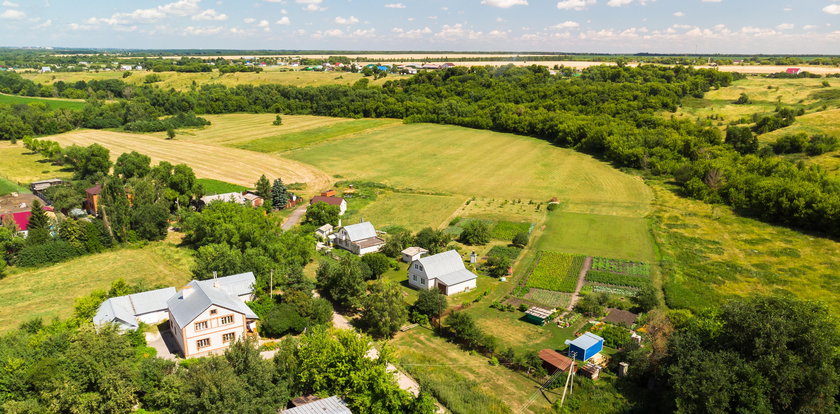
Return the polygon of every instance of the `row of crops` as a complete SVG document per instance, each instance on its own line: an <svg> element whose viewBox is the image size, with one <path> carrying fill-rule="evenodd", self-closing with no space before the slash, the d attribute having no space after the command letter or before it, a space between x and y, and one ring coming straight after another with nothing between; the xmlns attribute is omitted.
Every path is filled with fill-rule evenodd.
<svg viewBox="0 0 840 414"><path fill-rule="evenodd" d="M586 280L588 283L593 285L593 292L600 292L624 295L634 295L635 291L643 287L651 284L650 276L651 272L650 264L642 262L624 260L599 257L594 257L591 268L587 273Z"/></svg>
<svg viewBox="0 0 840 414"><path fill-rule="evenodd" d="M631 276L646 277L650 277L650 264L642 262L624 260L599 257L594 257L593 260L591 270L615 273Z"/></svg>
<svg viewBox="0 0 840 414"><path fill-rule="evenodd" d="M586 281L591 282L609 285L636 288L640 288L651 283L650 278L646 277L640 277L613 273L601 271L591 270L587 272Z"/></svg>
<svg viewBox="0 0 840 414"><path fill-rule="evenodd" d="M584 262L584 256L574 255L556 252L543 251L537 264L528 278L527 283L528 287L543 289L561 292L574 292L576 287L579 274Z"/></svg>

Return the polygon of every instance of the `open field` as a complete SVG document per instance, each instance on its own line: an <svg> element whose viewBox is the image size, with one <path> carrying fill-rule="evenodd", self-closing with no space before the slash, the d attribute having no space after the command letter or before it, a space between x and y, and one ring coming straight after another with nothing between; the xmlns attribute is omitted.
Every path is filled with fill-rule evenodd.
<svg viewBox="0 0 840 414"><path fill-rule="evenodd" d="M243 191L252 188L213 179L199 178L197 181L203 186L205 195L223 194L227 193Z"/></svg>
<svg viewBox="0 0 840 414"><path fill-rule="evenodd" d="M267 153L277 153L302 148L323 142L340 139L368 132L372 129L402 124L398 121L387 119L356 119L354 120L346 120L329 125L295 132L285 132L282 126L276 129L277 135L254 140L236 145L238 148Z"/></svg>
<svg viewBox="0 0 840 414"><path fill-rule="evenodd" d="M1 178L0 179L0 196L9 194L13 192L29 192L28 188L24 186L18 185L17 183Z"/></svg>
<svg viewBox="0 0 840 414"><path fill-rule="evenodd" d="M331 181L326 174L308 165L276 156L231 148L221 149L217 147L193 142L174 140L167 140L148 135L96 130L78 130L68 133L47 138L58 142L63 146L75 144L80 145L100 144L110 149L112 159L116 159L120 154L135 150L150 156L155 163L162 160L174 163L184 163L192 167L197 177L214 179L248 187L252 187L262 173L271 180L280 176L285 183L307 183L307 188L314 192L328 188Z"/></svg>
<svg viewBox="0 0 840 414"><path fill-rule="evenodd" d="M396 187L488 197L542 201L557 197L566 202L567 210L576 212L641 216L647 213L651 192L640 179L623 173L591 157L528 137L442 125L424 124L409 124L356 137L327 142L284 154L289 158L313 165L332 174L338 174L347 179L358 179L380 182Z"/></svg>
<svg viewBox="0 0 840 414"><path fill-rule="evenodd" d="M415 232L427 227L437 228L445 223L451 212L455 210L465 201L465 197L429 195L405 193L393 193L389 192L380 196L373 202L354 212L348 210L348 214L343 218L345 223L354 223L362 218L373 223L376 228L392 225L398 225Z"/></svg>
<svg viewBox="0 0 840 414"><path fill-rule="evenodd" d="M765 134L759 135L759 140L765 143L774 142L780 137L784 135L800 133L805 133L810 136L818 133L831 135L840 138L840 109L834 109L830 110L812 113L797 117L793 125L770 132Z"/></svg>
<svg viewBox="0 0 840 414"><path fill-rule="evenodd" d="M639 217L628 217L592 214L585 214L561 211L549 212L542 237L537 241L537 248L544 250L549 250L588 255L652 262L656 260L654 244L648 226L646 219Z"/></svg>
<svg viewBox="0 0 840 414"><path fill-rule="evenodd" d="M445 406L455 413L506 413L517 412L537 390L539 385L534 381L502 366L491 366L486 358L465 352L455 345L435 336L425 328L416 328L405 333L398 334L396 338L390 342L400 366L411 374L421 385L423 389L431 392ZM538 397L525 412L542 413L549 409L550 403L544 397Z"/></svg>
<svg viewBox="0 0 840 414"><path fill-rule="evenodd" d="M75 109L73 110L81 109L86 103L82 100L71 100L48 98L42 98L18 96L12 95L0 94L0 105L5 104L16 105L20 104L43 103L52 109Z"/></svg>
<svg viewBox="0 0 840 414"><path fill-rule="evenodd" d="M65 178L71 176L71 172L62 170L63 167L53 165L49 162L45 160L38 154L34 154L24 148L21 142L13 145L6 141L0 141L0 177L12 182L25 186L30 182L50 178Z"/></svg>
<svg viewBox="0 0 840 414"><path fill-rule="evenodd" d="M8 276L0 280L0 332L7 331L16 327L22 322L35 317L50 318L56 317L65 318L72 313L75 299L84 296L97 289L107 289L113 280L120 278L132 283L142 282L151 287L156 285L177 286L189 280L192 259L185 250L174 247L171 243L157 242L143 248L114 250L98 254L85 256L48 267L32 269L16 269Z"/></svg>
<svg viewBox="0 0 840 414"><path fill-rule="evenodd" d="M351 85L364 77L361 73L293 71L281 71L271 68L260 73L248 72L221 74L217 71L195 73L161 72L156 73L161 77L161 81L151 84L166 89L174 88L179 90L188 89L194 81L197 85L212 84L219 84L227 86L234 86L242 84L260 85L265 84L279 84L304 87L309 86L334 85ZM46 73L24 72L20 75L39 83L50 84L59 81L70 82L94 80L119 79L133 85L142 85L146 75L155 73L151 71L132 71L132 75L124 79L121 71L102 72L58 72ZM392 75L375 81L370 77L370 84L381 84L388 80L399 79L400 75Z"/></svg>
<svg viewBox="0 0 840 414"><path fill-rule="evenodd" d="M789 229L738 216L728 207L708 204L680 197L673 193L674 187L660 183L653 183L656 197L653 229L662 253L665 278L664 287L668 305L672 307L697 309L716 305L728 297L759 293L764 294L777 293L794 295L803 299L815 299L827 303L834 314L840 310L840 243L824 238L814 237Z"/></svg>

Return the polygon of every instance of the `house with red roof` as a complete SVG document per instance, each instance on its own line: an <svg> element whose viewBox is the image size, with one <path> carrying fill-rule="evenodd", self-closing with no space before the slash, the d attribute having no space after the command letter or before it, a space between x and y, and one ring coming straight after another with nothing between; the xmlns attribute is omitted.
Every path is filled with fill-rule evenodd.
<svg viewBox="0 0 840 414"><path fill-rule="evenodd" d="M313 197L310 201L310 205L320 202L326 203L330 205L334 205L339 207L339 215L343 215L346 211L347 207L347 203L345 199L340 197L335 197L335 191L331 190L328 192L322 193L322 195Z"/></svg>
<svg viewBox="0 0 840 414"><path fill-rule="evenodd" d="M799 68L787 68L786 71L787 74L798 75L801 71L801 69Z"/></svg>

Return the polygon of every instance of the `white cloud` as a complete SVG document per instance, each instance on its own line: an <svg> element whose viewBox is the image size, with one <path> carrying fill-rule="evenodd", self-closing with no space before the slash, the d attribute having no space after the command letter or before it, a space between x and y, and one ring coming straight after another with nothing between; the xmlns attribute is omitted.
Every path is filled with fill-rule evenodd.
<svg viewBox="0 0 840 414"><path fill-rule="evenodd" d="M11 20L20 20L26 17L25 13L22 12L18 10L10 9L8 9L0 13L0 19Z"/></svg>
<svg viewBox="0 0 840 414"><path fill-rule="evenodd" d="M684 17L685 15L685 13L681 11L678 11L672 14L675 16L678 17Z"/></svg>
<svg viewBox="0 0 840 414"><path fill-rule="evenodd" d="M179 0L174 2L147 9L135 9L134 11L126 13L115 13L107 18L98 18L92 17L86 20L86 25L96 25L103 24L111 26L124 26L136 22L151 23L170 16L180 16L199 15L200 8L198 6L199 0ZM76 25L77 28L85 25Z"/></svg>
<svg viewBox="0 0 840 414"><path fill-rule="evenodd" d="M281 14L285 15L288 14L288 13L286 9L282 9L280 10Z"/></svg>
<svg viewBox="0 0 840 414"><path fill-rule="evenodd" d="M587 6L596 4L596 0L564 0L557 3L557 8L567 10L571 9L572 10L578 10L576 11L584 10Z"/></svg>
<svg viewBox="0 0 840 414"><path fill-rule="evenodd" d="M270 31L270 24L268 20L261 20L257 25L258 28L261 28L265 31Z"/></svg>
<svg viewBox="0 0 840 414"><path fill-rule="evenodd" d="M281 25L288 25L290 24L290 20L288 16L283 16L283 17L275 22L276 24Z"/></svg>
<svg viewBox="0 0 840 414"><path fill-rule="evenodd" d="M487 33L487 38L493 38L497 39L506 38L510 32L510 30L506 31L497 30L493 30Z"/></svg>
<svg viewBox="0 0 840 414"><path fill-rule="evenodd" d="M349 16L348 18L344 18L344 17L339 16L334 19L335 23L340 24L346 25L350 25L360 22L357 18L353 16Z"/></svg>
<svg viewBox="0 0 840 414"><path fill-rule="evenodd" d="M718 3L719 3L723 0L702 0L703 2Z"/></svg>
<svg viewBox="0 0 840 414"><path fill-rule="evenodd" d="M624 5L630 4L633 0L609 0L607 4L608 6L613 7L620 7Z"/></svg>
<svg viewBox="0 0 840 414"><path fill-rule="evenodd" d="M405 30L401 28L393 28L392 31L394 33L400 38L404 38L415 39L420 38L426 35L432 34L434 32L428 27L424 27L423 29L419 29Z"/></svg>
<svg viewBox="0 0 840 414"><path fill-rule="evenodd" d="M344 36L344 32L342 30L338 29L332 29L324 31L319 31L315 32L312 36L313 38L334 37L342 37Z"/></svg>
<svg viewBox="0 0 840 414"><path fill-rule="evenodd" d="M251 24L257 21L256 20L255 18L248 17L250 18L245 18L243 19L244 23L249 24Z"/></svg>
<svg viewBox="0 0 840 414"><path fill-rule="evenodd" d="M482 0L481 4L487 5L492 7L503 8L508 8L519 5L528 5L528 0Z"/></svg>
<svg viewBox="0 0 840 414"><path fill-rule="evenodd" d="M504 21L504 19L500 17L497 17L495 20L495 21L500 23Z"/></svg>
<svg viewBox="0 0 840 414"><path fill-rule="evenodd" d="M788 23L784 23L776 26L776 29L781 30L790 30L794 28L795 27L794 24Z"/></svg>
<svg viewBox="0 0 840 414"><path fill-rule="evenodd" d="M353 37L365 38L374 37L375 35L375 29L370 28L372 29L358 29L350 33Z"/></svg>
<svg viewBox="0 0 840 414"><path fill-rule="evenodd" d="M832 4L823 8L822 11L828 14L832 14L835 15L840 14L840 4Z"/></svg>
<svg viewBox="0 0 840 414"><path fill-rule="evenodd" d="M303 10L315 12L316 11L322 11L326 10L326 7L322 7L320 4L324 1L322 0L295 0L296 3L306 5Z"/></svg>
<svg viewBox="0 0 840 414"><path fill-rule="evenodd" d="M809 25L803 25L803 30L812 30L818 28L818 26L814 25L807 24Z"/></svg>
<svg viewBox="0 0 840 414"><path fill-rule="evenodd" d="M189 26L183 29L183 35L194 36L213 35L221 32L225 29L219 26L209 27L199 27Z"/></svg>
<svg viewBox="0 0 840 414"><path fill-rule="evenodd" d="M228 16L226 14L217 12L213 9L207 9L198 14L193 16L191 20L200 21L223 21L228 19Z"/></svg>
<svg viewBox="0 0 840 414"><path fill-rule="evenodd" d="M465 39L474 40L480 38L483 32L481 32L465 29L462 24L448 25L444 24L440 32L436 33L434 36L445 40L460 40Z"/></svg>
<svg viewBox="0 0 840 414"><path fill-rule="evenodd" d="M564 22L550 26L549 29L563 29L576 28L580 26L579 23L572 21L564 21Z"/></svg>
<svg viewBox="0 0 840 414"><path fill-rule="evenodd" d="M47 20L34 26L35 29L38 29L50 27L52 24L52 20L50 19Z"/></svg>
<svg viewBox="0 0 840 414"><path fill-rule="evenodd" d="M10 7L15 8L20 6L20 4L18 3L16 3L6 0L2 2L2 6L6 7Z"/></svg>
<svg viewBox="0 0 840 414"><path fill-rule="evenodd" d="M402 3L391 3L389 4L385 4L384 6L385 8L402 9L406 8L406 5Z"/></svg>

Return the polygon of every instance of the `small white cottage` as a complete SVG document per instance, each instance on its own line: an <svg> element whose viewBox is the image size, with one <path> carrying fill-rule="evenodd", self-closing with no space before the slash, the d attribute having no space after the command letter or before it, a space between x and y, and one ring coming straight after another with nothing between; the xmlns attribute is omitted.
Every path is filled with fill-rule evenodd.
<svg viewBox="0 0 840 414"><path fill-rule="evenodd" d="M338 231L335 240L337 246L360 256L369 253L377 252L385 245L385 241L377 236L374 226L369 222L364 222L356 224L349 225L342 228Z"/></svg>
<svg viewBox="0 0 840 414"><path fill-rule="evenodd" d="M466 268L460 254L454 250L449 251L426 257L422 257L410 263L408 270L408 282L410 286L420 289L429 289L436 288L446 295L451 295L476 288L477 276Z"/></svg>
<svg viewBox="0 0 840 414"><path fill-rule="evenodd" d="M402 262L410 263L422 257L423 255L428 254L428 250L417 246L413 246L405 249L401 252L402 256Z"/></svg>

